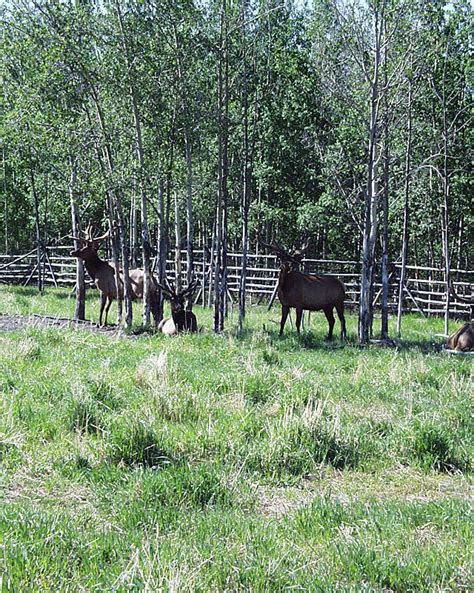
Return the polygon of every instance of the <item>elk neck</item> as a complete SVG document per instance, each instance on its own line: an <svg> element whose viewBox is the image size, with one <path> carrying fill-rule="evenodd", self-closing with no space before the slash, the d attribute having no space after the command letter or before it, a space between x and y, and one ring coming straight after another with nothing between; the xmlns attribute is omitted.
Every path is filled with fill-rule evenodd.
<svg viewBox="0 0 474 593"><path fill-rule="evenodd" d="M286 269L282 267L280 270L279 275L279 286L284 287L286 283L292 279L290 278L295 278L295 271Z"/></svg>
<svg viewBox="0 0 474 593"><path fill-rule="evenodd" d="M104 264L109 265L98 257L97 253L89 256L84 260L84 264L87 271L92 279L95 280L97 275Z"/></svg>

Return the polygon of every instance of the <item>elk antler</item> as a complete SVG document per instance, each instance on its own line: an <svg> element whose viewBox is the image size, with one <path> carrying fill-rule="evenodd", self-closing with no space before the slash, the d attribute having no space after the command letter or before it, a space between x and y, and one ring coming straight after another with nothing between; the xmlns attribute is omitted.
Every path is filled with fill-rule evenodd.
<svg viewBox="0 0 474 593"><path fill-rule="evenodd" d="M449 279L448 284L449 282L449 287L452 294L457 301L474 306L474 295L469 299L465 297L461 297L456 291L454 287L454 285L451 279Z"/></svg>
<svg viewBox="0 0 474 593"><path fill-rule="evenodd" d="M175 296L176 292L174 288L165 276L164 280L164 284L161 284L157 282L157 286L161 289L160 290L169 296Z"/></svg>
<svg viewBox="0 0 474 593"><path fill-rule="evenodd" d="M190 295L192 295L198 286L199 284L199 280L197 279L193 279L186 289L181 292L182 296L184 297Z"/></svg>
<svg viewBox="0 0 474 593"><path fill-rule="evenodd" d="M308 249L309 249L311 241L311 237L307 236L304 239L302 244L299 250L298 250L302 255L305 254Z"/></svg>
<svg viewBox="0 0 474 593"><path fill-rule="evenodd" d="M282 253L286 253L286 252L279 244L275 242L270 244L262 240L258 234L257 236L257 240L260 245L272 252L278 254Z"/></svg>
<svg viewBox="0 0 474 593"><path fill-rule="evenodd" d="M110 236L110 229L108 229L103 235L93 238L93 242L95 243L97 242L101 242L106 239Z"/></svg>
<svg viewBox="0 0 474 593"><path fill-rule="evenodd" d="M162 292L169 296L173 296L173 291L170 290L170 289L163 285L157 282L156 283L157 285Z"/></svg>

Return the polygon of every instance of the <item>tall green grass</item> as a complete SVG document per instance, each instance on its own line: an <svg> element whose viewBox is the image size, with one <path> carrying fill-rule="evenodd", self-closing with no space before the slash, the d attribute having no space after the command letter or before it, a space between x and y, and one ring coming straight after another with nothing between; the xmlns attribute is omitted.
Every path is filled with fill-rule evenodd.
<svg viewBox="0 0 474 593"><path fill-rule="evenodd" d="M349 342L325 343L326 321L317 314L300 338L289 327L283 339L277 336L278 310L250 309L245 333L238 335L232 315L224 336L212 333L212 312L195 308L203 332L171 338L151 334L131 335L99 334L86 329L44 329L33 325L24 330L0 333L0 455L1 471L0 528L0 572L4 591L468 591L472 585L472 476L474 453L473 373L470 359L447 357L437 350L443 321L410 317L404 319L405 343L399 349L359 348L355 341L357 318L348 316ZM0 313L70 316L74 306L66 291L51 290L41 297L30 289L0 288ZM92 295L87 302L92 319L97 316L97 300Z"/></svg>

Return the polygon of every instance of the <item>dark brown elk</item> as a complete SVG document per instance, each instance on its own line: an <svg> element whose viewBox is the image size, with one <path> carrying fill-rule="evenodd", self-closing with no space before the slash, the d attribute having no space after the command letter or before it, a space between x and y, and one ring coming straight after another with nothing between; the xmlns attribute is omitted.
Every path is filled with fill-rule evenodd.
<svg viewBox="0 0 474 593"><path fill-rule="evenodd" d="M166 285L158 285L166 297L170 300L171 312L171 317L163 319L158 326L158 330L167 335L174 335L178 333L186 331L191 332L198 332L197 318L192 311L186 310L185 305L186 299L191 298L198 285L197 281L192 282L186 289L177 293L174 287L165 279Z"/></svg>
<svg viewBox="0 0 474 593"><path fill-rule="evenodd" d="M291 307L296 309L296 324L297 332L300 333L303 310L314 311L323 310L329 325L328 339L332 339L335 321L333 313L335 307L341 326L341 340L346 338L346 328L344 314L344 307L345 289L343 284L335 277L328 275L305 274L299 271L307 246L299 250L288 252L277 244L267 244L261 241L259 242L276 255L280 262L280 268L278 284L278 295L282 308L282 313L280 327L280 337L282 333Z"/></svg>
<svg viewBox="0 0 474 593"><path fill-rule="evenodd" d="M85 234L85 238L79 237L70 237L84 245L79 249L72 251L70 255L84 260L84 264L97 289L99 290L101 299L100 310L99 325L102 326L102 318L105 310L104 326L107 324L108 311L113 300L117 298L117 291L115 277L115 270L109 263L101 259L98 255L98 250L103 241L109 236L110 230L100 236L93 237L92 225L88 225ZM143 298L144 272L139 269L130 269L129 274L132 297L135 300ZM158 313L158 288L154 279L152 279L151 302L151 310L156 323L158 323L157 315ZM123 292L123 274L120 281L121 292Z"/></svg>

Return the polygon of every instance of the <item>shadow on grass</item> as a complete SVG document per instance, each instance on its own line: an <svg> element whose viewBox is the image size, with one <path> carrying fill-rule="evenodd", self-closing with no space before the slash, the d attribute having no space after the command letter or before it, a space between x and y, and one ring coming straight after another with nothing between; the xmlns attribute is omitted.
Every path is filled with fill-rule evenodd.
<svg viewBox="0 0 474 593"><path fill-rule="evenodd" d="M367 346L360 345L356 334L350 334L345 340L341 340L339 336L335 335L332 340L328 340L325 333L306 330L298 334L293 330L288 330L280 337L278 330L269 329L264 323L262 329L245 328L240 332L232 332L233 337L242 342L259 336L270 345L279 346L280 349L289 351L298 349L313 350L336 351L349 347L360 350L368 349L389 350L404 352L415 351L426 355L443 353L445 341L441 338L436 342L432 337L425 339L404 339L392 340L388 343L380 343L376 339Z"/></svg>

